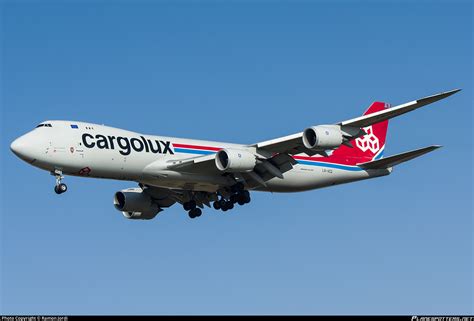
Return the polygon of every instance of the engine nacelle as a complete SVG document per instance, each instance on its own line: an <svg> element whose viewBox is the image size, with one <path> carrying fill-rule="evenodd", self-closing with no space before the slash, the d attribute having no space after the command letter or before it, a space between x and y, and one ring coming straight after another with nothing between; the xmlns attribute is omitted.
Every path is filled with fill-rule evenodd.
<svg viewBox="0 0 474 321"><path fill-rule="evenodd" d="M114 200L114 205L117 210L121 211L124 216L129 219L141 219L146 220L153 219L157 215L160 210L159 206L155 203L149 195L145 193L139 188L131 188L129 189L123 190L115 193Z"/></svg>
<svg viewBox="0 0 474 321"><path fill-rule="evenodd" d="M302 137L303 143L305 147L311 150L325 150L338 148L342 144L343 140L343 134L337 125L328 125L326 126L315 126L305 129Z"/></svg>
<svg viewBox="0 0 474 321"><path fill-rule="evenodd" d="M248 172L253 170L256 165L257 161L256 157L254 154L244 150L230 149L222 149L216 153L215 162L217 167L220 171L227 172Z"/></svg>

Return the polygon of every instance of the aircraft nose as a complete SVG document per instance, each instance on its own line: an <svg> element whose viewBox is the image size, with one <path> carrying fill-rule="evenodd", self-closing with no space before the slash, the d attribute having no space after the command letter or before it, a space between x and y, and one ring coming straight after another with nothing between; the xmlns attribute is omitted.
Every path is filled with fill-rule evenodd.
<svg viewBox="0 0 474 321"><path fill-rule="evenodd" d="M29 162L33 160L33 158L31 155L32 149L28 137L24 137L27 135L25 135L16 139L11 143L10 148L15 155L24 160Z"/></svg>
<svg viewBox="0 0 474 321"><path fill-rule="evenodd" d="M10 148L11 149L13 153L18 154L21 149L22 141L21 137L16 139L11 143Z"/></svg>

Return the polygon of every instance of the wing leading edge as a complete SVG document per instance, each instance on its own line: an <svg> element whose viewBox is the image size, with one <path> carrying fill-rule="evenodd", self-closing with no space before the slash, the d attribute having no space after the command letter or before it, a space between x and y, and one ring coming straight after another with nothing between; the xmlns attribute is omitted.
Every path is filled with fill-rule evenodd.
<svg viewBox="0 0 474 321"><path fill-rule="evenodd" d="M393 118L427 105L448 97L460 91L462 89L454 89L456 90L449 91L426 97L390 108L377 112L359 117L339 123L342 126L360 127L358 128L366 127L379 122Z"/></svg>

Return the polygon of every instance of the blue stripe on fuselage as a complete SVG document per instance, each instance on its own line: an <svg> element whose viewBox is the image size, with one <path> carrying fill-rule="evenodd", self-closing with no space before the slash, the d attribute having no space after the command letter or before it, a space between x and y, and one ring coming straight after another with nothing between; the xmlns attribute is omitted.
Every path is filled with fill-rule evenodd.
<svg viewBox="0 0 474 321"><path fill-rule="evenodd" d="M298 160L297 163L303 165L317 166L322 167L333 168L351 171L362 171L363 169L359 168L361 167L353 166L347 166L339 164L326 163L318 162L306 161Z"/></svg>
<svg viewBox="0 0 474 321"><path fill-rule="evenodd" d="M197 154L206 155L213 154L216 152L210 151L198 150L194 150L179 148L174 148L174 151L177 153Z"/></svg>

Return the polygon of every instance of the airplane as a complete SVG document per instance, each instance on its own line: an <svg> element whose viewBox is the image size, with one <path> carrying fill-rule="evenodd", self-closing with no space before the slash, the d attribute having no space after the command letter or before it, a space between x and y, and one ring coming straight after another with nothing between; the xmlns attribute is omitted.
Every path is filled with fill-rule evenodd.
<svg viewBox="0 0 474 321"><path fill-rule="evenodd" d="M31 131L13 141L10 147L13 153L28 164L50 172L56 179L54 190L58 195L67 191L67 186L62 182L64 175L132 181L139 185L114 193L114 206L128 219L148 220L155 218L157 214L177 203L181 204L191 219L201 216L204 206L224 211L231 210L236 204L244 205L250 202L250 191L279 192L299 192L389 175L394 166L415 158L441 147L434 145L383 158L388 120L450 96L462 90L455 89L392 107L387 103L373 102L362 116L337 123L311 126L298 133L248 145L148 135L102 125L76 121L44 121Z"/></svg>

